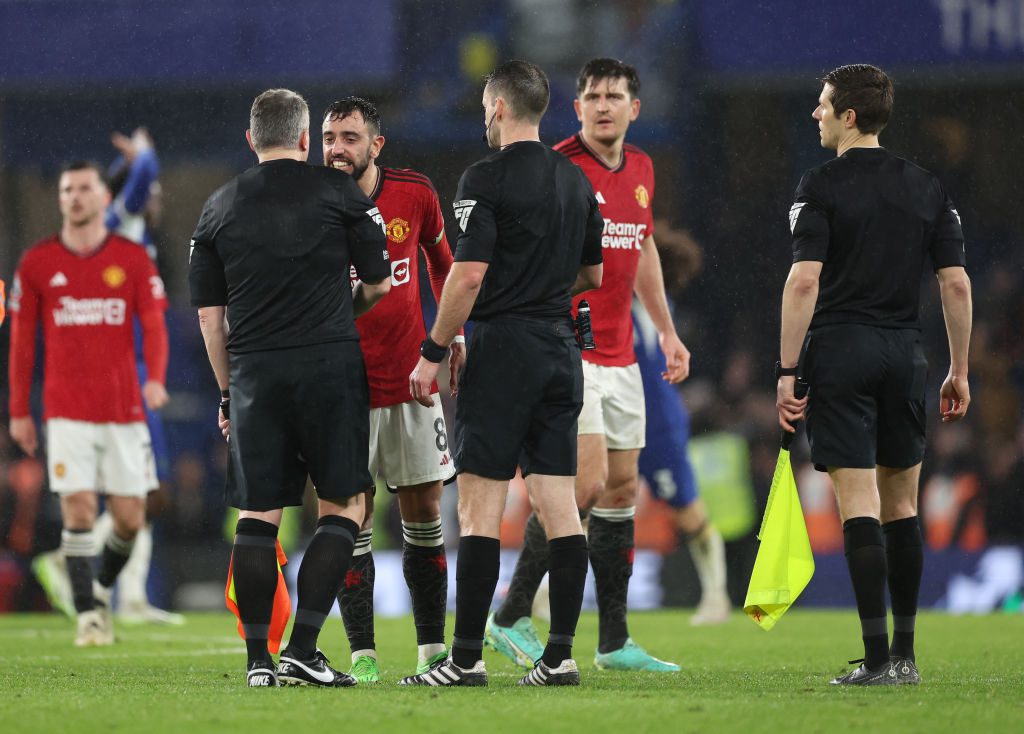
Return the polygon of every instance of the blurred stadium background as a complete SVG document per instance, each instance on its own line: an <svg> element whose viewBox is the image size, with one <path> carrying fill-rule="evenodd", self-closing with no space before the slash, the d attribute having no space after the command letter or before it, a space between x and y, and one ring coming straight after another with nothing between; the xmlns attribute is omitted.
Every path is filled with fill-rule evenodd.
<svg viewBox="0 0 1024 734"><path fill-rule="evenodd" d="M975 328L971 361L974 402L968 421L953 427L932 426L921 503L929 554L921 602L962 611L1020 610L1024 560L1024 431L1021 408L1024 385L1024 205L1024 143L1019 120L1024 104L1024 0L829 0L820 3L695 0L308 0L304 3L179 0L0 0L0 276L9 282L22 250L59 227L55 172L69 158L114 159L110 133L147 126L161 161L159 217L152 219L161 270L171 295L170 405L164 410L173 462L171 486L161 502L150 591L153 602L178 609L221 608L228 547L222 492L225 451L213 421L217 394L186 290L188 241L203 202L212 189L254 162L243 137L253 96L272 85L297 89L310 101L314 129L327 102L353 92L377 101L384 119L384 165L414 168L432 177L444 203L451 200L463 167L487 153L481 141L480 80L501 59L520 56L540 64L552 79L552 101L541 135L552 144L577 130L571 105L577 68L591 56L618 56L641 70L643 109L628 138L652 154L658 177L654 207L681 335L693 353L693 375L682 389L694 419L694 447L702 492L728 542L731 594L741 603L756 546L754 537L778 452L772 365L777 355L779 297L790 259L787 210L801 172L826 160L811 119L821 75L841 63L874 62L897 81L896 110L882 143L939 174L961 212L975 297ZM20 454L0 430L0 611L42 610L47 604L29 569L32 557L59 544L59 515L39 464ZM631 601L637 607L693 605L700 590L684 544L677 545L670 511L647 496L638 523L639 554ZM827 478L808 469L805 449L797 449L798 479L819 568L804 604L852 604L842 557L842 534ZM948 361L937 288L928 286L922 303L929 350L932 418ZM407 596L395 556L393 574L380 553L378 580L380 610L402 614ZM513 554L528 510L521 493L511 498L504 543ZM298 551L312 523L297 512L286 539ZM455 540L455 488L446 490L446 533ZM9 326L0 329L4 382ZM375 548L388 548L387 531L375 534Z"/></svg>

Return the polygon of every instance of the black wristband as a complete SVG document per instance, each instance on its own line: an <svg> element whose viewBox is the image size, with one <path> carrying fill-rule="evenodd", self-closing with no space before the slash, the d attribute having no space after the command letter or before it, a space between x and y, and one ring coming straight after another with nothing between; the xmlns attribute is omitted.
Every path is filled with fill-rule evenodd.
<svg viewBox="0 0 1024 734"><path fill-rule="evenodd" d="M775 379L777 380L784 376L797 376L799 367L797 365L790 367L783 367L781 361L777 361L775 364Z"/></svg>
<svg viewBox="0 0 1024 734"><path fill-rule="evenodd" d="M221 397L225 399L229 399L230 397L230 393L229 389L225 389L221 390Z"/></svg>
<svg viewBox="0 0 1024 734"><path fill-rule="evenodd" d="M421 342L420 353L427 361L434 363L441 363L447 354L448 349L434 342L429 335Z"/></svg>

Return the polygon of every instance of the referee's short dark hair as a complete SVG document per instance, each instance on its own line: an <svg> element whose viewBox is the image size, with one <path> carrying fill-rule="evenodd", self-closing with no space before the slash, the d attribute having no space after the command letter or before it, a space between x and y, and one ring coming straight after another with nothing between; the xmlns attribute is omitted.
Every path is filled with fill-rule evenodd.
<svg viewBox="0 0 1024 734"><path fill-rule="evenodd" d="M268 89L255 98L250 112L250 132L254 148L257 152L274 148L297 148L301 133L309 128L309 112L307 103L301 95L288 89Z"/></svg>
<svg viewBox="0 0 1024 734"><path fill-rule="evenodd" d="M550 96L549 83L545 72L539 67L529 62L521 60L510 60L500 65L485 78L486 85L496 97L501 96L510 107L512 116L532 123L539 123L547 109Z"/></svg>
<svg viewBox="0 0 1024 734"><path fill-rule="evenodd" d="M894 103L894 87L892 81L880 68L867 64L853 64L839 67L829 73L820 80L823 84L830 84L833 89L831 101L836 117L852 108L856 113L856 124L859 131L864 134L878 134L883 130L889 119Z"/></svg>
<svg viewBox="0 0 1024 734"><path fill-rule="evenodd" d="M612 80L620 78L625 79L631 98L637 99L640 88L640 80L636 68L614 58L595 58L586 62L581 69L577 78L577 96L582 95L588 85L595 84L602 80Z"/></svg>
<svg viewBox="0 0 1024 734"><path fill-rule="evenodd" d="M381 128L381 118L376 106L369 100L356 96L349 96L333 102L326 108L322 122L345 119L355 112L359 112L369 128L373 131L371 137L380 134Z"/></svg>

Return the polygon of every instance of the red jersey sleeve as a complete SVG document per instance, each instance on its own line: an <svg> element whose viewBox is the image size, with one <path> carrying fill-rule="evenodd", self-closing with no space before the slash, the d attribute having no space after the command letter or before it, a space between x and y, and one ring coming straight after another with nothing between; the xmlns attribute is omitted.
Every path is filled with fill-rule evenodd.
<svg viewBox="0 0 1024 734"><path fill-rule="evenodd" d="M12 418L24 417L30 415L29 402L32 376L35 359L35 342L40 310L40 294L32 277L31 257L25 256L14 278L9 306L12 318L9 360L9 413Z"/></svg>
<svg viewBox="0 0 1024 734"><path fill-rule="evenodd" d="M424 253L430 285L436 301L440 303L443 287L451 268L453 257L445 234L443 217L437 195L431 190L425 202L425 208L421 230L421 248Z"/></svg>
<svg viewBox="0 0 1024 734"><path fill-rule="evenodd" d="M163 282L151 261L143 253L143 258L139 260L136 272L138 276L135 283L135 309L142 327L143 355L147 371L147 378L165 385L169 350L169 343L164 314L167 307L167 300Z"/></svg>

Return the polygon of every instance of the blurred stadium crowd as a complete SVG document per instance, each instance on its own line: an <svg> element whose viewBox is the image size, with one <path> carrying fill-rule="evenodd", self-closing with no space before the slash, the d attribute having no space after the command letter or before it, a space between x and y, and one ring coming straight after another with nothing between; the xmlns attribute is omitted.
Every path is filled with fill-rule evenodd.
<svg viewBox="0 0 1024 734"><path fill-rule="evenodd" d="M771 368L778 351L779 294L791 259L786 211L801 171L824 160L812 117L820 74L840 63L865 60L888 69L897 83L896 109L882 144L937 173L961 212L975 297L971 373L974 406L967 422L931 434L922 483L922 521L931 554L921 601L968 612L1019 607L1024 579L1024 337L1024 211L1023 138L1012 134L1024 102L1024 29L1023 6L988 0L1017 31L946 4L912 0L884 20L871 14L884 4L860 0L833 14L785 0L767 10L752 0L725 4L676 0L461 0L453 2L307 3L310 16L355 13L374 31L362 38L310 23L286 26L285 40L271 41L286 4L267 2L265 15L239 28L235 47L216 53L216 40L197 28L238 19L242 3L226 3L216 11L186 0L170 19L146 20L148 0L131 5L94 0L76 4L0 1L0 25L21 22L25 37L0 54L0 272L8 281L24 248L57 228L56 171L69 158L114 159L110 133L145 126L155 142L162 172L149 209L154 245L170 296L170 404L164 411L172 461L170 486L159 496L152 598L177 607L217 604L229 552L222 492L226 453L215 424L216 391L186 289L187 242L204 199L216 186L252 162L242 136L253 95L277 83L303 91L315 115L331 100L354 92L376 100L383 115L387 165L413 167L431 176L444 203L453 197L458 173L484 153L479 120L480 79L502 58L524 57L544 66L553 81L551 111L541 133L550 144L575 131L573 78L582 60L596 54L619 56L640 69L642 112L629 134L655 161L659 191L654 203L669 293L676 301L679 332L693 354L692 376L681 388L693 416L694 452L702 494L728 543L731 594L741 601L756 547L753 537L774 471L779 437ZM37 461L24 457L0 430L0 611L46 608L45 597L30 575L31 558L59 544L60 514ZM832 586L829 558L841 559L842 536L827 477L812 471L798 448L799 484L820 572L805 596L808 603L846 597L844 570ZM648 498L638 515L637 544L660 553L661 604L690 604L699 593L684 545L677 547L670 511ZM922 308L930 360L929 391L936 409L947 352L937 289L929 287ZM823 44L852 12L870 20L847 56ZM46 47L54 57L31 65L12 60L21 50ZM315 520L296 515L290 538L296 548ZM58 32L46 12L81 13ZM513 512L506 535L511 545L523 538ZM6 372L8 326L0 330L0 359ZM397 508L391 508L391 538L399 538ZM454 490L445 526L454 533ZM911 31L917 41L895 50ZM179 60L177 43L193 58Z"/></svg>

